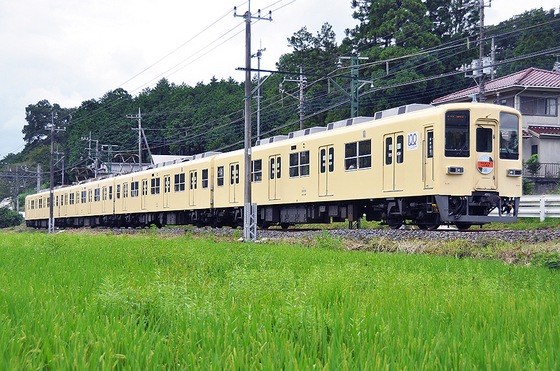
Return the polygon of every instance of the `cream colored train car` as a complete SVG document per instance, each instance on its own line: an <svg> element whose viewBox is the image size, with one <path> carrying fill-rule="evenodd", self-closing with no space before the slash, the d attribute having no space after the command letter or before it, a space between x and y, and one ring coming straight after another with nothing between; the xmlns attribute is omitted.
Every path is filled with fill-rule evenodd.
<svg viewBox="0 0 560 371"><path fill-rule="evenodd" d="M443 223L454 224L462 228L494 221L516 221L522 186L521 173L520 140L521 116L516 110L499 105L473 103L438 106L410 105L376 113L374 118L357 118L330 124L325 128L312 128L264 140L252 149L251 175L252 181L252 201L258 204L258 221L261 226L348 220L353 224L365 214L368 220L382 220L395 229L405 223L413 223L422 228L434 228ZM200 156L191 161L55 190L56 223L61 226L100 225L198 224L205 225L242 225L244 185L243 151L238 151ZM48 193L28 196L26 218L29 226L46 227Z"/></svg>

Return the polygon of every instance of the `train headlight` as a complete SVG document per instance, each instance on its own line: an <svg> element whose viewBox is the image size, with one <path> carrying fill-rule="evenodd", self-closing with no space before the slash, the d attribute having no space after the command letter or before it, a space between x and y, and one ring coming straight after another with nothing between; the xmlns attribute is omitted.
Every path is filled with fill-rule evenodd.
<svg viewBox="0 0 560 371"><path fill-rule="evenodd" d="M463 167L453 166L449 166L447 169L447 174L457 175L461 175L464 173L464 169Z"/></svg>
<svg viewBox="0 0 560 371"><path fill-rule="evenodd" d="M507 169L507 176L514 177L521 177L522 175L522 170L520 169Z"/></svg>

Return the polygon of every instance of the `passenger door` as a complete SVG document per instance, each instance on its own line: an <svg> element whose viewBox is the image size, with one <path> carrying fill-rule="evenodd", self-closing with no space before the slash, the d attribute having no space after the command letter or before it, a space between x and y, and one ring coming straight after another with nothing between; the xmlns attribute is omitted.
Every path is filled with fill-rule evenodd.
<svg viewBox="0 0 560 371"><path fill-rule="evenodd" d="M320 197L328 196L332 196L332 192L330 186L330 181L333 180L334 162L334 147L330 145L319 147L319 180L318 178L319 186L318 184L319 190L318 191Z"/></svg>
<svg viewBox="0 0 560 371"><path fill-rule="evenodd" d="M433 126L428 126L424 128L424 133L422 145L423 153L423 173L424 189L429 189L433 188L434 184L434 137Z"/></svg>
<svg viewBox="0 0 560 371"><path fill-rule="evenodd" d="M169 208L169 198L171 181L169 180L171 179L170 175L165 175L164 178L164 208Z"/></svg>
<svg viewBox="0 0 560 371"><path fill-rule="evenodd" d="M238 203L241 196L239 193L240 192L239 181L240 181L239 177L240 167L238 162L234 163L230 163L229 168L230 166L229 181L230 179L229 190L229 197L230 203Z"/></svg>
<svg viewBox="0 0 560 371"><path fill-rule="evenodd" d="M497 179L495 175L498 169L496 168L497 162L494 160L497 158L496 129L498 126L497 122L493 120L476 120L475 128L476 134L475 156L477 169L474 181L476 190L493 190L497 189Z"/></svg>
<svg viewBox="0 0 560 371"><path fill-rule="evenodd" d="M189 178L190 182L189 187L189 204L190 206L194 206L196 205L195 200L195 195L197 187L197 171L190 171L189 174Z"/></svg>
<svg viewBox="0 0 560 371"><path fill-rule="evenodd" d="M383 175L383 179L384 191L399 191L403 190L405 177L404 160L404 136L403 132L397 132L384 135L384 152Z"/></svg>
<svg viewBox="0 0 560 371"><path fill-rule="evenodd" d="M147 179L142 179L141 199L141 209L144 210L146 209L146 199L148 192L148 183Z"/></svg>
<svg viewBox="0 0 560 371"><path fill-rule="evenodd" d="M279 154L269 156L269 185L268 190L269 196L269 200L276 200L280 199L279 188L279 183L278 181L281 177L281 158Z"/></svg>

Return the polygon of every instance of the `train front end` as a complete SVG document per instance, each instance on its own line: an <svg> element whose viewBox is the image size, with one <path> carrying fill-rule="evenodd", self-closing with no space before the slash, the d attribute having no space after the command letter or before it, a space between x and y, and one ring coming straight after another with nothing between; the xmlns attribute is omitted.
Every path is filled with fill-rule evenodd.
<svg viewBox="0 0 560 371"><path fill-rule="evenodd" d="M440 165L437 172L439 176L439 192L435 195L435 199L441 222L452 224L467 228L471 225L495 222L516 222L520 197L522 192L521 125L521 114L513 108L491 104L462 105L457 104L448 106L444 113L443 127L441 140L445 143L443 156L439 156Z"/></svg>

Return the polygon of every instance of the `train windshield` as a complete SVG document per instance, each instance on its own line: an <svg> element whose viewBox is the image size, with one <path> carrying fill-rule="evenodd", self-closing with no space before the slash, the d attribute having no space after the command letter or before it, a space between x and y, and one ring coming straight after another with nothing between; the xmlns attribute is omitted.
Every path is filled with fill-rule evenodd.
<svg viewBox="0 0 560 371"><path fill-rule="evenodd" d="M469 157L470 155L469 139L470 121L470 112L466 110L459 110L455 111L449 111L446 113L445 128L445 157Z"/></svg>
<svg viewBox="0 0 560 371"><path fill-rule="evenodd" d="M519 157L519 118L516 114L501 112L500 115L500 159L512 159L517 160Z"/></svg>

